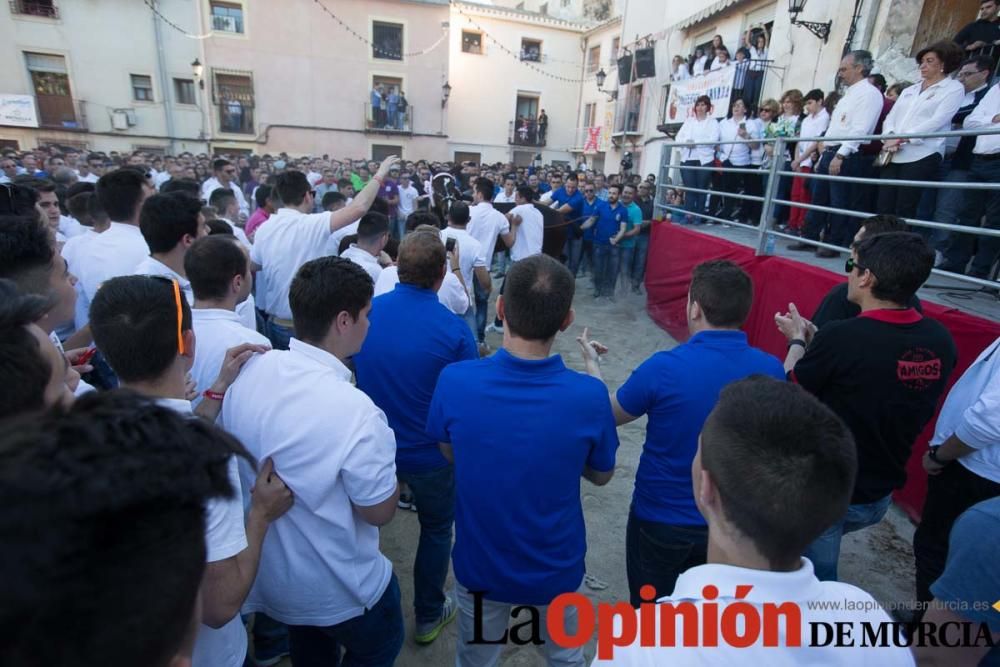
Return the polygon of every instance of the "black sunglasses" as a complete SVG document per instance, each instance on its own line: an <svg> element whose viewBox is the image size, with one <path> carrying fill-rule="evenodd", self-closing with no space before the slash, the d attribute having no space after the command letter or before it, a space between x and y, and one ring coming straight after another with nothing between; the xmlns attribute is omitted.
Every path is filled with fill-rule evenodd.
<svg viewBox="0 0 1000 667"><path fill-rule="evenodd" d="M845 273L851 273L855 268L858 269L859 273L863 274L867 269L856 262L853 257L848 257L845 263Z"/></svg>

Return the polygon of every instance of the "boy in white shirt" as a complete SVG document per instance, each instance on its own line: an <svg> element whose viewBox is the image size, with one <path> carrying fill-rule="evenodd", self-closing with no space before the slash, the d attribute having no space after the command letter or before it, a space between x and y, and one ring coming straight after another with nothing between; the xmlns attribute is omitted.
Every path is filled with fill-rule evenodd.
<svg viewBox="0 0 1000 667"><path fill-rule="evenodd" d="M214 420L218 415L225 393L249 357L268 348L245 343L227 351L218 376L196 409L191 410L186 377L195 355L196 339L191 327L192 313L175 280L160 277L126 276L111 279L101 287L91 306L91 323L94 339L124 387L155 400L160 405L184 415ZM247 635L238 612L256 576L263 540L269 526L292 506L292 494L274 471L273 463L265 460L253 481L254 490L244 526L244 506L235 456L228 458L227 474L232 491L227 498L212 500L206 506L205 538L208 562L202 584L203 623L194 648L194 667L241 667L246 656Z"/></svg>
<svg viewBox="0 0 1000 667"><path fill-rule="evenodd" d="M369 212L359 220L357 231L357 242L350 245L340 256L356 263L364 269L372 279L373 283L377 281L383 268L390 265L392 261L383 250L388 240L389 226L389 220L385 215L375 212Z"/></svg>
<svg viewBox="0 0 1000 667"><path fill-rule="evenodd" d="M480 244L488 267L492 264L493 257L498 237L502 239L509 249L515 242L515 235L507 218L492 206L491 200L495 189L493 181L481 176L476 181L473 193L474 204L470 209L470 219L467 230ZM481 281L475 281L473 285L476 304L476 326L475 331L479 345L485 345L485 332L491 287L487 287Z"/></svg>
<svg viewBox="0 0 1000 667"><path fill-rule="evenodd" d="M462 316L467 322L475 335L477 331L476 309L471 290L475 276L487 293L491 290L492 284L485 255L481 243L466 230L470 217L470 209L466 203L460 201L453 203L448 212L448 226L440 232L442 240L449 250L449 239L454 239L454 244L460 248L459 256L462 278L470 298L470 306Z"/></svg>
<svg viewBox="0 0 1000 667"><path fill-rule="evenodd" d="M140 216L140 230L150 250L150 255L142 260L131 273L138 275L163 276L177 281L189 305L195 301L184 267L185 253L197 239L207 235L207 230L200 202L184 193L154 194L143 204Z"/></svg>
<svg viewBox="0 0 1000 667"><path fill-rule="evenodd" d="M683 646L691 628L687 614L675 614L673 641L657 630L651 646L641 646L637 632L632 644L595 659L594 665L631 666L725 664L757 664L781 667L805 664L903 666L914 665L908 648L897 646L831 645L811 646L811 623L851 623L854 636L862 636L862 623L888 623L891 619L868 593L848 584L817 580L810 560L800 557L808 545L847 511L857 469L857 454L849 429L830 409L796 385L757 375L728 385L704 425L691 469L695 500L709 527L707 564L691 568L679 577L672 593L657 600L657 616L685 602L702 608L709 590L715 589L716 619L727 619L726 608L735 603L751 605L764 620L757 627L754 642L740 648L726 641L727 634L743 632L741 620L734 621L737 629L728 631L725 621L714 627L717 647ZM761 609L764 604L793 606L802 623L771 617ZM585 337L581 341L588 359L597 359L596 348ZM651 602L666 591L643 590L642 599ZM764 646L765 636L774 635L777 645ZM836 609L836 603L852 602L852 609ZM790 626L798 628L799 636L788 636Z"/></svg>
<svg viewBox="0 0 1000 667"><path fill-rule="evenodd" d="M271 457L298 501L265 538L260 571L243 611L260 612L289 625L291 657L294 665L337 664L338 651L345 649L345 664L391 665L402 647L404 632L398 582L388 559L380 552L378 527L392 520L399 495L395 469L395 438L382 411L353 384L345 362L360 350L367 332L373 281L357 264L343 258L323 257L305 263L292 281L289 297L296 337L291 339L288 350L274 350L250 362L230 389L223 406L222 425L241 440L254 457Z"/></svg>

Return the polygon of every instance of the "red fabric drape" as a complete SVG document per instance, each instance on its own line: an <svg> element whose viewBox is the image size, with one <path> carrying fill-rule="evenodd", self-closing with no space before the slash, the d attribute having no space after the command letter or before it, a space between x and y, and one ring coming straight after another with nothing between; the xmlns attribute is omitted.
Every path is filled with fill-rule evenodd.
<svg viewBox="0 0 1000 667"><path fill-rule="evenodd" d="M654 321L680 342L688 338L685 310L691 270L699 263L712 259L728 259L743 267L754 281L754 304L744 328L751 344L784 360L787 343L773 323L774 312L785 312L792 301L806 317L811 315L832 286L845 280L845 276L781 257L755 256L753 249L733 242L693 231L668 223L657 223L653 226L646 272L647 310ZM958 364L949 380L949 389L980 353L1000 335L1000 324L950 308L925 302L924 314L943 323L950 332L958 349ZM921 457L933 432L936 415L915 444L914 453L908 464L908 480L906 486L895 494L894 499L912 518L919 519L926 491L926 476L921 465Z"/></svg>

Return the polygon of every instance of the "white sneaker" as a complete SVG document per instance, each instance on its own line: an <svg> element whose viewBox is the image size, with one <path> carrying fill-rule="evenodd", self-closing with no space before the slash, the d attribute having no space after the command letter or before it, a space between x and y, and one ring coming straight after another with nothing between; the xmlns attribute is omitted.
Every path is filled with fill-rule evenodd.
<svg viewBox="0 0 1000 667"><path fill-rule="evenodd" d="M485 332L490 333L495 333L503 336L504 329L502 324L498 327L495 323L491 323L485 328Z"/></svg>

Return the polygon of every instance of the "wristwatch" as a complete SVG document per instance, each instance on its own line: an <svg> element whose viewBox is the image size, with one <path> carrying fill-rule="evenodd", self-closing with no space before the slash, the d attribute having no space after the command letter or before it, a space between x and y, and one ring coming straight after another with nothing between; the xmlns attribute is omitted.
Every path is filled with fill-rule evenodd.
<svg viewBox="0 0 1000 667"><path fill-rule="evenodd" d="M941 445L937 446L933 446L929 448L929 458L938 465L945 466L951 463L953 461L945 461L938 458L937 452Z"/></svg>

